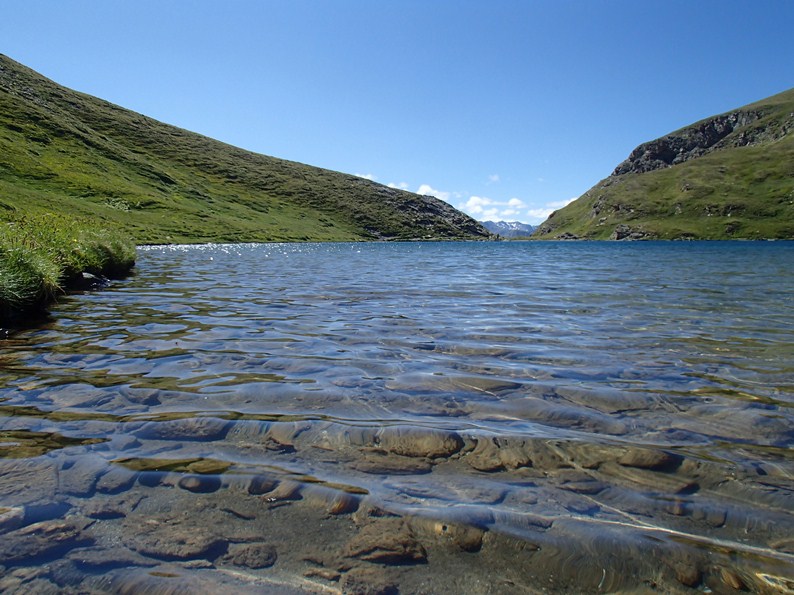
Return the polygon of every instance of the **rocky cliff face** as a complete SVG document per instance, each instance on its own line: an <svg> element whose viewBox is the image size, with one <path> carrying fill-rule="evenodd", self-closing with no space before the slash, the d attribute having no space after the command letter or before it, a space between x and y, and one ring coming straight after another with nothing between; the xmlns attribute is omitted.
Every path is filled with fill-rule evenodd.
<svg viewBox="0 0 794 595"><path fill-rule="evenodd" d="M668 167L694 159L715 151L731 147L740 147L778 140L794 129L794 112L788 118L772 127L761 125L755 126L764 115L763 109L745 111L741 110L713 117L661 138L642 144L633 150L627 159L618 165L611 176L618 176L630 173L643 173Z"/></svg>

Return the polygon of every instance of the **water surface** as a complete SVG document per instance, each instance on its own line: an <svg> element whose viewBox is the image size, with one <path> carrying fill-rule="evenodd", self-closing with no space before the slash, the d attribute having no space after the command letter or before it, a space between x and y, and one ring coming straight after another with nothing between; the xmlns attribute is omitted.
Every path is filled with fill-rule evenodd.
<svg viewBox="0 0 794 595"><path fill-rule="evenodd" d="M0 342L0 473L1 589L8 592L199 592L633 592L794 592L794 414L794 243L553 243L282 244L143 248L135 276L99 292L71 296L53 310L52 322Z"/></svg>

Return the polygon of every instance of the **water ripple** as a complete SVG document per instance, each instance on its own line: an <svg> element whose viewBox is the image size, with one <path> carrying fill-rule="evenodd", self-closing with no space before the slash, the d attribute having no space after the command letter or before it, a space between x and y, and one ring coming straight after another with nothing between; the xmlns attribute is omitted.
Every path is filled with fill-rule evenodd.
<svg viewBox="0 0 794 595"><path fill-rule="evenodd" d="M528 590L533 576L558 591L641 589L630 577L653 575L667 590L742 588L786 592L786 571L793 565L794 456L794 295L793 246L785 243L589 244L415 244L220 245L143 247L136 277L99 292L74 296L59 305L52 322L11 338L0 347L0 461L4 475L0 520L18 532L69 511L101 520L90 535L104 556L119 555L112 536L123 530L132 543L120 559L132 566L183 555L151 541L152 525L138 533L128 519L163 514L168 497L205 511L201 529L224 539L188 555L212 560L221 568L246 541L246 525L273 517L268 531L285 531L282 559L292 585L306 585L304 577L350 573L357 555L411 565L429 552L432 570L448 578L500 567L500 583ZM348 561L333 566L325 554L309 551L306 536L329 515L352 515L362 532L357 538L340 525L314 545L348 552ZM397 550L363 548L359 541L380 525L405 538ZM465 564L443 547L480 554ZM9 483L21 481L43 486L26 494ZM403 526L387 520L392 514L407 520ZM432 556L453 565L443 572Z"/></svg>

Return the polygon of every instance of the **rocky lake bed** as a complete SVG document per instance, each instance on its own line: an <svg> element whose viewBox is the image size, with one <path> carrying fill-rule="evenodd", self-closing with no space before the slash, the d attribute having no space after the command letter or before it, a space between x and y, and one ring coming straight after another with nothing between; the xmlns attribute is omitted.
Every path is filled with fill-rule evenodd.
<svg viewBox="0 0 794 595"><path fill-rule="evenodd" d="M142 250L137 276L63 301L43 326L14 334L0 344L0 567L0 591L10 593L398 593L793 592L794 588L794 466L791 453L794 335L789 244L419 244L156 247Z"/></svg>

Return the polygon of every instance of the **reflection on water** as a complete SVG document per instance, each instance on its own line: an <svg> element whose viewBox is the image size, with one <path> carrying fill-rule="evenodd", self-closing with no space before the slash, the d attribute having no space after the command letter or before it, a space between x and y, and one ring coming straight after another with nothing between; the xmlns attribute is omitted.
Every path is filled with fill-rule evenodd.
<svg viewBox="0 0 794 595"><path fill-rule="evenodd" d="M104 291L73 296L55 309L53 323L0 342L0 525L3 592L266 592L434 593L715 591L794 592L794 414L794 245L786 243L566 243L432 244L428 243L155 247L141 250L137 275Z"/></svg>

